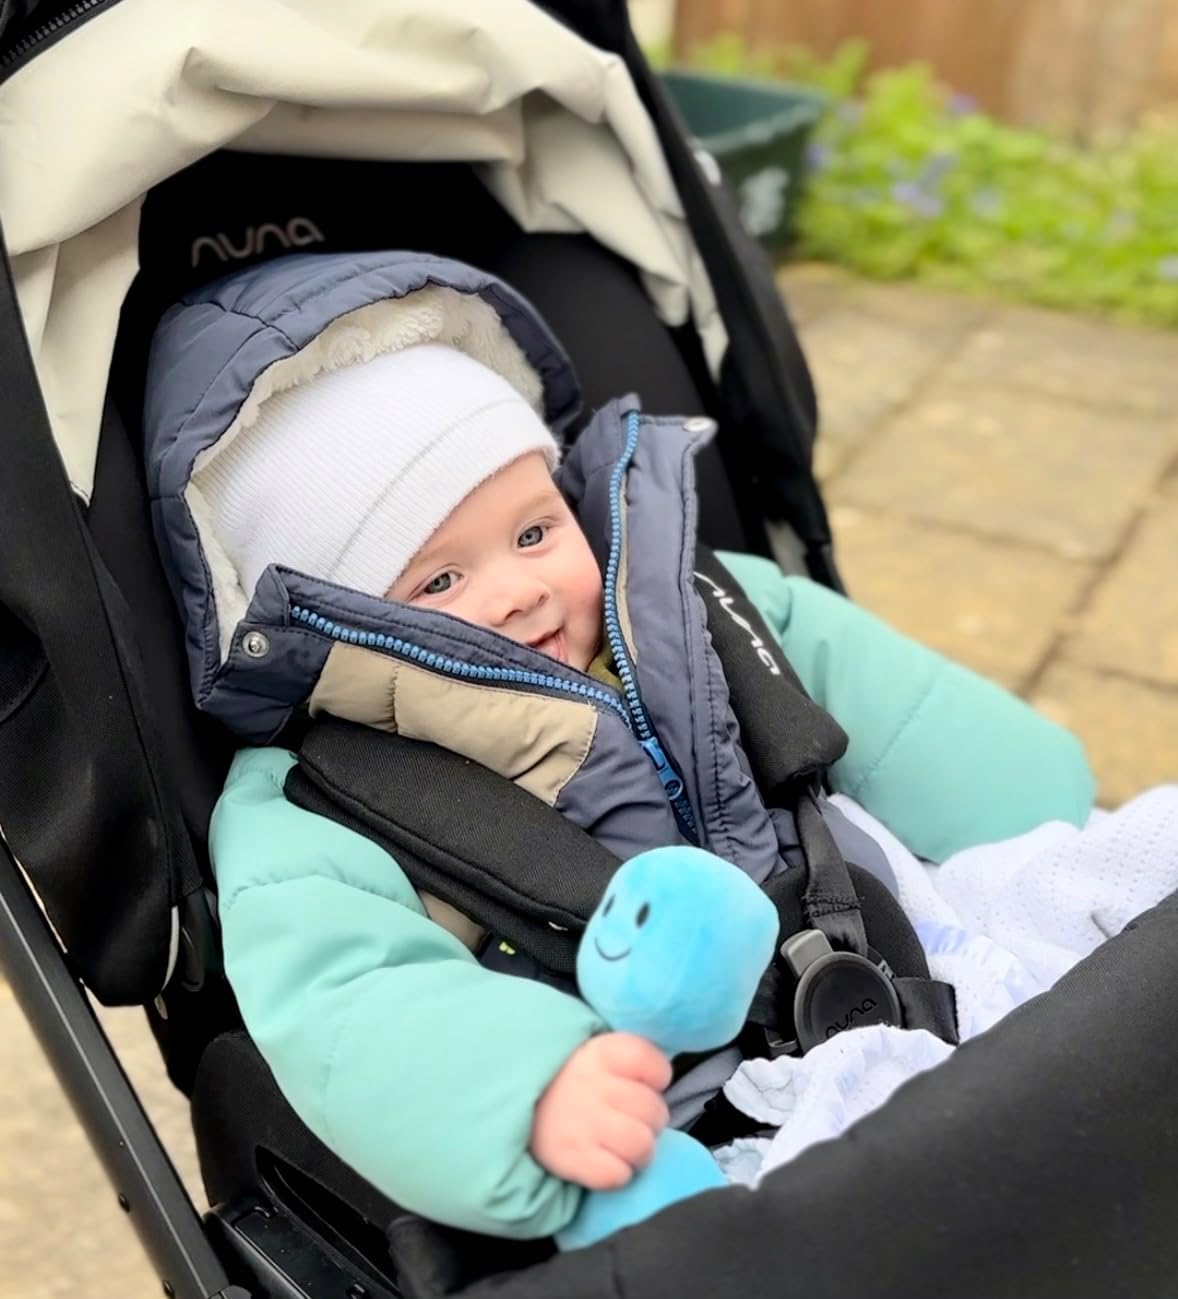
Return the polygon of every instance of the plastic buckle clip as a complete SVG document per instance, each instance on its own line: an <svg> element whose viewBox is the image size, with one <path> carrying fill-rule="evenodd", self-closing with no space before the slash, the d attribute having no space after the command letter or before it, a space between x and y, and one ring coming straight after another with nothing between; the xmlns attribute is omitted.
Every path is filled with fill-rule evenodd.
<svg viewBox="0 0 1178 1299"><path fill-rule="evenodd" d="M826 936L813 928L800 932L785 940L780 947L780 958L797 980L793 998L793 1021L798 1044L802 1053L845 1030L874 1024L899 1025L903 1023L900 1002L888 973L865 957L851 952L835 951Z"/></svg>

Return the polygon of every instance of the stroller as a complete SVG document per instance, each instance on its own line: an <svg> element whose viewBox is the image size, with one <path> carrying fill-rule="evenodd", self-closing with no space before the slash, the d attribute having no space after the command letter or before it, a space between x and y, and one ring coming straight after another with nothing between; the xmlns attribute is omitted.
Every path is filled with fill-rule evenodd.
<svg viewBox="0 0 1178 1299"><path fill-rule="evenodd" d="M653 409L706 412L722 430L701 468L701 534L710 545L759 552L838 589L825 510L809 465L817 413L807 370L765 262L708 176L630 33L622 0L502 0L494 6L365 0L324 7L312 1L0 0L0 315L4 466L0 482L0 963L80 1117L169 1294L184 1299L433 1296L596 1299L750 1295L1027 1297L1165 1296L1178 1292L1178 1114L1174 1111L1178 898L1162 903L1042 995L908 1085L865 1122L772 1173L755 1193L723 1192L687 1201L616 1237L572 1254L452 1232L402 1212L333 1155L295 1118L243 1028L221 969L204 836L229 758L228 741L191 708L179 630L152 540L138 444L147 343L163 309L196 284L292 249L420 248L486 268L532 299L571 353L590 408L629 386ZM173 1082L189 1097L210 1212L199 1217L87 1004L83 985L105 1004L145 1005Z"/></svg>

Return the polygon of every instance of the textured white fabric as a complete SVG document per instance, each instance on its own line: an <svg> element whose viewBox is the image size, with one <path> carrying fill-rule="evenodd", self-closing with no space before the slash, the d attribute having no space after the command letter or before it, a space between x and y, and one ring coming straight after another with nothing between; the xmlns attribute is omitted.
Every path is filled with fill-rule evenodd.
<svg viewBox="0 0 1178 1299"><path fill-rule="evenodd" d="M727 1100L759 1122L780 1129L772 1140L743 1139L717 1153L717 1161L729 1180L752 1186L769 1169L789 1161L815 1142L835 1138L853 1123L884 1103L902 1082L944 1061L954 1048L924 1030L908 1031L880 1026L872 1026L840 1034L802 1057L747 1061L724 1087Z"/></svg>
<svg viewBox="0 0 1178 1299"><path fill-rule="evenodd" d="M936 867L923 864L861 807L840 795L833 800L846 815L881 844L896 875L902 905L916 927L933 975L954 985L962 1041L987 1030L1012 1009L1052 986L1063 974L1136 917L1178 889L1178 784L1153 788L1112 813L1095 812L1083 829L1053 821L1015 839L965 850ZM725 1087L725 1094L741 1110L778 1132L770 1139L742 1139L716 1153L728 1180L749 1186L817 1141L829 1140L887 1100L901 1082L941 1062L952 1049L924 1032L872 1027L843 1033L797 1059L745 1062Z"/></svg>
<svg viewBox="0 0 1178 1299"><path fill-rule="evenodd" d="M522 395L504 377L455 349L429 342L319 375L311 383L272 395L261 406L252 425L200 470L200 485L217 539L234 565L247 598L267 565L275 563L373 595L381 596L436 529L477 485L527 452L541 451L552 468L559 458L556 441Z"/></svg>
<svg viewBox="0 0 1178 1299"><path fill-rule="evenodd" d="M1128 922L1178 887L1178 785L1164 785L1143 793L1112 813L1098 813L1082 831L1058 823L1042 827L1005 845L982 846L953 856L939 868L927 868L941 897L951 906L963 929L988 935L1019 959L1041 986L1049 986L1108 937L1120 933Z"/></svg>

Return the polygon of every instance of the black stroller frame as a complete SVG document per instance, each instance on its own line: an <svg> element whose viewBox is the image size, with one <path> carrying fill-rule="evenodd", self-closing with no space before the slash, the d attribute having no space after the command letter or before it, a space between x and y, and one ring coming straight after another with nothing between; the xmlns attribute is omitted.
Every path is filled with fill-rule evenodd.
<svg viewBox="0 0 1178 1299"><path fill-rule="evenodd" d="M1178 1114L1172 1102L1178 1091L1178 1007L1142 991L1143 969L1160 990L1178 985L1178 901L1171 897L1065 978L1055 992L1015 1012L987 1042L970 1043L845 1138L799 1157L756 1192L705 1195L594 1249L548 1259L545 1247L507 1247L400 1217L381 1232L357 1179L321 1185L295 1163L260 1166L255 1183L200 1217L93 1012L85 988L111 1004L140 1002L152 968L133 951L109 967L83 941L62 945L37 896L62 933L78 916L54 914L61 878L112 859L135 881L168 877L174 956L151 1018L173 1078L190 1095L208 1028L224 1019L226 991L219 970L214 910L200 866L201 840L161 776L169 762L152 725L152 704L125 604L66 480L49 429L0 235L0 448L0 725L21 717L51 673L71 722L103 760L89 775L104 794L50 833L59 850L22 870L24 834L35 839L40 768L61 756L28 746L27 770L0 769L0 807L10 839L0 838L0 965L99 1157L170 1299L426 1299L454 1293L509 1299L660 1299L671 1294L716 1299L797 1285L811 1295L874 1297L955 1293L962 1299L1163 1297L1178 1293ZM723 470L737 489L728 542L770 554L764 518L786 526L811 577L840 590L823 500L809 467L817 413L805 364L761 253L742 232L728 197L705 178L679 117L636 45L621 0L555 0L543 6L592 44L622 56L655 125L731 340L718 390L698 383L708 414L721 413ZM118 0L0 0L0 80ZM119 940L135 934L135 919L107 913L98 887L85 896ZM1093 1165L1100 1153L1118 1158L1107 1170ZM473 1269L462 1260L463 1244L479 1257ZM55 590L45 572L68 574Z"/></svg>
<svg viewBox="0 0 1178 1299"><path fill-rule="evenodd" d="M144 1111L61 948L10 850L4 844L0 853L0 950L5 974L48 1059L116 1189L118 1204L129 1216L169 1295L243 1299L247 1292L230 1283L177 1172Z"/></svg>

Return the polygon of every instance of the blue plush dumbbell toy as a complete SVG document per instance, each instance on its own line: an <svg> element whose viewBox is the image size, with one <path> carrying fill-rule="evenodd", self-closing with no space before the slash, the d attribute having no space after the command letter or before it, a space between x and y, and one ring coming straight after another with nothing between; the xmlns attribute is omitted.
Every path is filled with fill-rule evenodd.
<svg viewBox="0 0 1178 1299"><path fill-rule="evenodd" d="M739 1034L761 976L772 958L778 931L778 915L766 895L744 872L708 852L688 847L667 847L642 853L620 867L588 924L578 949L577 972L582 998L615 1030L643 1035L669 1055L718 1049ZM690 1136L668 1128L659 1136L652 1161L619 1190L586 1192L579 1213L556 1238L560 1249L580 1248L646 1218L671 1203L725 1183L709 1151Z"/></svg>

